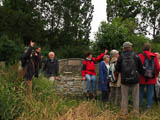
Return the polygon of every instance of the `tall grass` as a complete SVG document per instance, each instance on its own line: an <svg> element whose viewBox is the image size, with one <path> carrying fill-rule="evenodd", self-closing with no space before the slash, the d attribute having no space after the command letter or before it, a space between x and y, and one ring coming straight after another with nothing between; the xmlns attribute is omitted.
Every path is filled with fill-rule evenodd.
<svg viewBox="0 0 160 120"><path fill-rule="evenodd" d="M96 100L86 101L85 98L69 97L61 95L57 95L53 89L54 85L46 78L41 75L37 80L36 77L33 81L33 88L32 99L29 97L27 97L23 81L24 81L22 75L22 74L24 74L17 70L17 66L15 65L11 67L3 70L0 70L0 119L5 120L120 120L124 119L129 120L159 120L160 118L160 105L153 104L153 105L152 109L148 110L142 109L141 112L140 118L134 118L134 116L132 112L132 108L133 107L129 106L129 111L131 111L128 116L121 116L121 114L119 114L120 109L121 108L116 106L102 103L100 100Z"/></svg>

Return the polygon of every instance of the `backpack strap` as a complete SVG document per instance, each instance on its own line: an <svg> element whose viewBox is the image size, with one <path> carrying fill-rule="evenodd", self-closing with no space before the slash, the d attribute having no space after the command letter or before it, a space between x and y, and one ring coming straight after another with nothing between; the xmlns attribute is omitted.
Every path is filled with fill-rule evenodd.
<svg viewBox="0 0 160 120"><path fill-rule="evenodd" d="M145 53L141 53L144 55L145 59L149 59ZM151 59L154 59L154 56L151 56Z"/></svg>
<svg viewBox="0 0 160 120"><path fill-rule="evenodd" d="M142 53L146 60L147 59L148 59L147 55L144 53Z"/></svg>

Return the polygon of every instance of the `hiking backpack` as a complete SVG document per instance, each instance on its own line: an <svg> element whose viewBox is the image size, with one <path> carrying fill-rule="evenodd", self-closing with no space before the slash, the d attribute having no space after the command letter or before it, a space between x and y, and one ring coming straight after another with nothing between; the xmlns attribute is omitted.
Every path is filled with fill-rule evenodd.
<svg viewBox="0 0 160 120"><path fill-rule="evenodd" d="M124 53L122 53L122 58L121 71L121 75L122 83L127 84L133 84L138 83L139 79L138 77L139 77L137 70L136 63L134 57L135 59L135 55L132 51L132 53L128 55L124 55Z"/></svg>
<svg viewBox="0 0 160 120"><path fill-rule="evenodd" d="M108 75L109 73L108 78L110 81L111 82L116 83L118 78L118 75L115 69L115 62L114 62L110 64L109 70Z"/></svg>
<svg viewBox="0 0 160 120"><path fill-rule="evenodd" d="M154 56L153 56L149 59L145 53L143 53L143 54L145 58L145 60L143 66L144 71L143 75L146 79L150 79L155 78L155 69Z"/></svg>

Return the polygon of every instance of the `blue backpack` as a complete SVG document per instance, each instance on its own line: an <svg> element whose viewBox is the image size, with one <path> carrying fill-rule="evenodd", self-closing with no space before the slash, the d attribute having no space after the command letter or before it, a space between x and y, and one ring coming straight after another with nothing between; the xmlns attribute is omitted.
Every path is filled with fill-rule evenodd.
<svg viewBox="0 0 160 120"><path fill-rule="evenodd" d="M155 71L156 73L155 67L154 56L151 56L150 60L144 52L143 54L145 58L144 64L143 65L144 71L143 75L147 80L150 79L155 78Z"/></svg>

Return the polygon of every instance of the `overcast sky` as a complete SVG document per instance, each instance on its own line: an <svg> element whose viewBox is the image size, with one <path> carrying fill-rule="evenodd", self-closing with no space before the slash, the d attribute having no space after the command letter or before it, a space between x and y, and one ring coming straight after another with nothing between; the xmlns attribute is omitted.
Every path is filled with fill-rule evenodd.
<svg viewBox="0 0 160 120"><path fill-rule="evenodd" d="M91 40L94 40L94 36L95 32L97 32L99 26L101 21L107 20L106 19L106 0L92 0L92 3L94 6L93 21L92 19L91 28L92 26L90 37Z"/></svg>

